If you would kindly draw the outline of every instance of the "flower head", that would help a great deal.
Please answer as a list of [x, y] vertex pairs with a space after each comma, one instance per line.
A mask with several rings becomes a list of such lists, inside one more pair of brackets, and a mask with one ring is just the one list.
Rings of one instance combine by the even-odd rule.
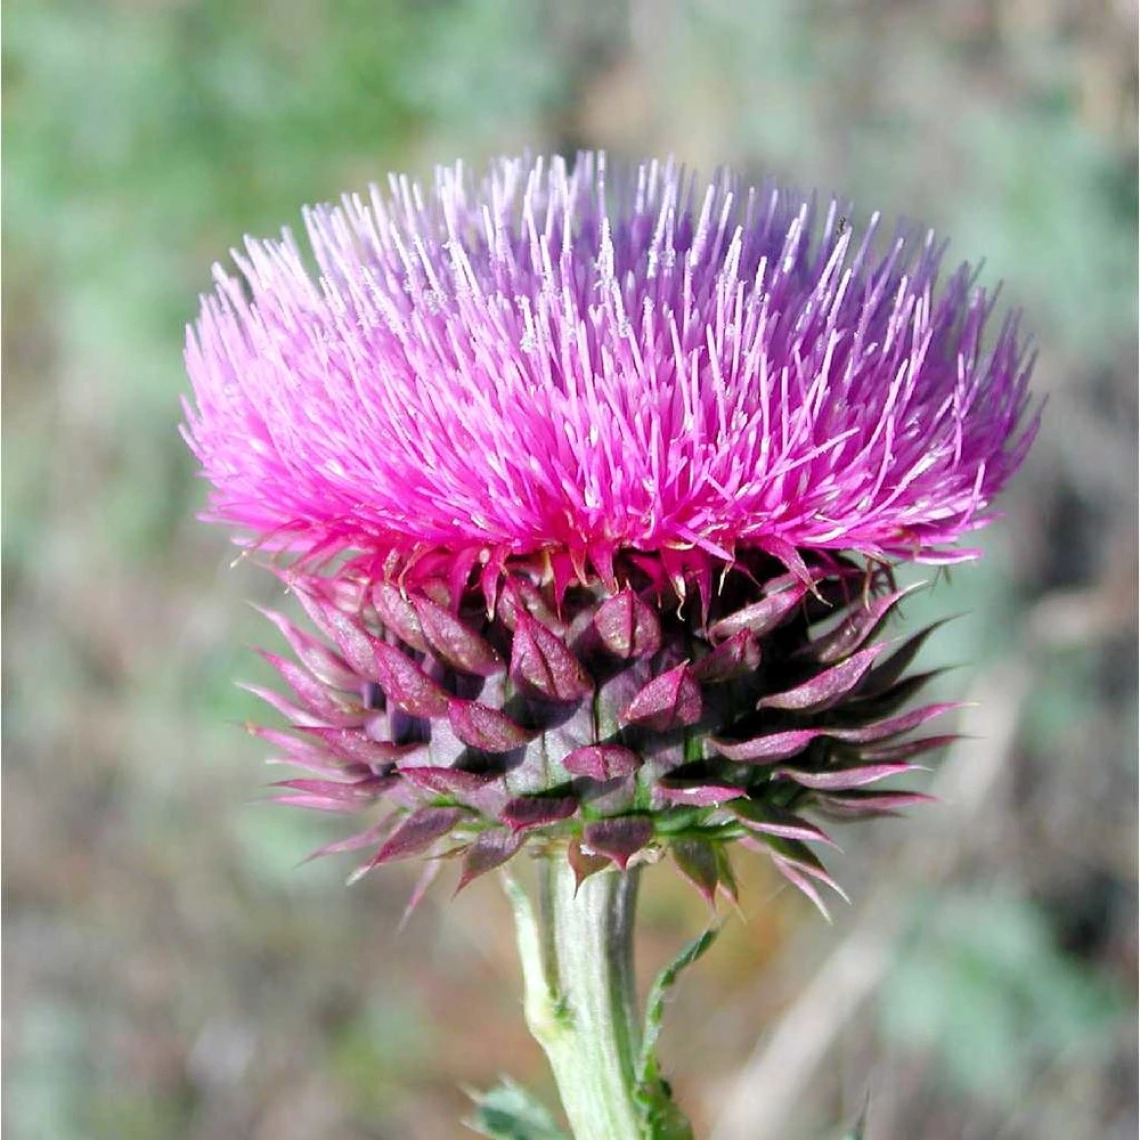
[[235, 255], [244, 283], [221, 272], [186, 346], [197, 406], [187, 408], [187, 437], [213, 487], [212, 514], [271, 545], [303, 552], [353, 551], [406, 564], [428, 551], [483, 561], [542, 551], [569, 552], [578, 564], [607, 568], [617, 551], [692, 550], [728, 563], [742, 550], [825, 549], [932, 559], [962, 557], [950, 544], [986, 520], [989, 505], [1022, 459], [1035, 427], [1026, 417], [1028, 362], [1012, 316], [984, 343], [993, 303], [964, 265], [938, 285], [942, 246], [928, 233], [879, 242], [877, 221], [857, 235], [834, 202], [820, 220], [814, 201], [771, 188], [749, 189], [724, 172], [703, 188], [672, 163], [610, 172], [602, 155], [582, 155], [571, 171], [562, 160], [500, 160], [477, 185], [461, 167], [439, 170], [430, 190], [393, 178], [389, 193], [308, 210], [305, 218], [318, 278], [293, 240], [251, 241]]
[[291, 722], [289, 731], [255, 729], [311, 775], [281, 782], [288, 802], [332, 811], [387, 810], [373, 827], [336, 848], [374, 846], [366, 866], [431, 851], [462, 855], [464, 883], [531, 843], [566, 852], [579, 875], [667, 853], [708, 898], [733, 886], [725, 849], [735, 841], [762, 846], [788, 879], [818, 901], [815, 884], [832, 882], [808, 843], [830, 841], [804, 811], [849, 817], [888, 813], [923, 796], [877, 787], [950, 738], [911, 734], [952, 706], [903, 707], [930, 675], [903, 676], [929, 630], [891, 650], [875, 638], [902, 598], [882, 560], [965, 558], [955, 541], [986, 520], [993, 499], [1023, 459], [1037, 423], [1027, 412], [1028, 360], [1013, 317], [986, 340], [993, 304], [964, 265], [939, 286], [940, 247], [931, 235], [878, 242], [875, 222], [857, 237], [833, 202], [820, 222], [813, 203], [776, 190], [744, 190], [726, 173], [701, 190], [675, 166], [651, 164], [609, 178], [602, 156], [583, 155], [571, 172], [562, 161], [500, 161], [478, 187], [460, 169], [440, 171], [430, 192], [394, 179], [390, 194], [312, 210], [305, 217], [320, 276], [313, 278], [294, 242], [250, 242], [237, 259], [245, 284], [222, 274], [186, 346], [197, 404], [187, 407], [187, 437], [213, 487], [212, 516], [243, 528], [253, 543], [300, 556], [286, 574], [320, 639], [271, 614], [296, 660], [266, 654], [294, 695], [256, 690]]

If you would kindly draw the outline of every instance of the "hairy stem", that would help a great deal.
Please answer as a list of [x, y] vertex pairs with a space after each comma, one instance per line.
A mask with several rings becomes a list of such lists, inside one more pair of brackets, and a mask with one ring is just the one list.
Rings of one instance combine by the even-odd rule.
[[555, 856], [540, 861], [540, 908], [538, 918], [521, 886], [508, 877], [506, 887], [515, 915], [526, 989], [526, 1014], [529, 1028], [549, 1058], [575, 1140], [646, 1140], [654, 1135], [639, 1097], [637, 1065], [642, 1038], [633, 967], [633, 931], [638, 882], [638, 870], [598, 872], [578, 886], [567, 860]]

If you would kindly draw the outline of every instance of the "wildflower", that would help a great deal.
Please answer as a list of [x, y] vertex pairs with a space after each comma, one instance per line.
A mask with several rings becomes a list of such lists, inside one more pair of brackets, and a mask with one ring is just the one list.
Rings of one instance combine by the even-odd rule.
[[305, 213], [316, 277], [290, 235], [234, 253], [243, 281], [221, 272], [186, 346], [194, 393], [184, 433], [213, 489], [209, 517], [239, 528], [245, 542], [293, 557], [283, 574], [321, 637], [270, 614], [296, 659], [267, 654], [294, 696], [259, 690], [293, 727], [255, 730], [311, 775], [281, 783], [289, 803], [347, 813], [381, 804], [378, 822], [335, 848], [369, 847], [364, 869], [395, 859], [443, 851], [461, 856], [463, 884], [505, 861], [524, 845], [566, 854], [578, 876], [667, 854], [708, 899], [734, 888], [726, 850], [736, 840], [763, 849], [787, 878], [821, 905], [816, 883], [834, 884], [809, 844], [831, 842], [804, 810], [844, 817], [884, 814], [923, 797], [877, 786], [949, 737], [913, 734], [951, 706], [905, 707], [927, 676], [904, 675], [929, 630], [892, 647], [876, 638], [903, 597], [888, 568], [897, 559], [945, 563], [973, 556], [957, 542], [990, 519], [994, 499], [1022, 461], [1036, 428], [1026, 393], [1031, 365], [1013, 315], [992, 330], [993, 301], [965, 265], [939, 282], [943, 245], [904, 230], [884, 243], [877, 218], [860, 232], [837, 202], [823, 212], [793, 193], [743, 187], [727, 172], [705, 187], [670, 163], [610, 172], [602, 155], [581, 155], [571, 171], [561, 160], [501, 160], [478, 185], [460, 168], [439, 171], [430, 190], [393, 178], [389, 190]]

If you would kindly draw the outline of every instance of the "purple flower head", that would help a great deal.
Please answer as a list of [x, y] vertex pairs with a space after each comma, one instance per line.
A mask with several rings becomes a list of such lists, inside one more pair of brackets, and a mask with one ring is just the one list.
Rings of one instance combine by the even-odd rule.
[[389, 191], [312, 209], [304, 216], [318, 275], [293, 240], [251, 241], [234, 256], [244, 282], [216, 270], [218, 285], [188, 336], [186, 357], [197, 403], [186, 410], [188, 440], [213, 488], [210, 517], [240, 527], [262, 545], [306, 555], [349, 554], [404, 569], [431, 553], [470, 566], [545, 551], [605, 574], [619, 550], [731, 562], [751, 548], [793, 561], [797, 551], [829, 550], [936, 561], [970, 557], [955, 541], [987, 520], [991, 503], [1023, 459], [1037, 423], [1027, 410], [1030, 361], [1012, 315], [987, 337], [994, 302], [965, 265], [939, 282], [943, 244], [906, 230], [883, 242], [876, 221], [857, 233], [834, 201], [821, 218], [813, 200], [771, 188], [749, 189], [724, 172], [704, 186], [671, 163], [612, 170], [602, 155], [585, 154], [570, 168], [560, 159], [501, 159], [479, 183], [460, 166], [439, 170], [429, 190], [393, 177]]
[[186, 343], [196, 402], [187, 404], [186, 436], [214, 490], [209, 517], [237, 526], [252, 544], [297, 557], [285, 576], [319, 636], [269, 613], [296, 659], [265, 654], [291, 692], [254, 688], [290, 725], [257, 731], [309, 774], [276, 784], [287, 803], [337, 812], [387, 812], [358, 836], [327, 850], [376, 847], [363, 869], [427, 853], [462, 855], [461, 886], [527, 848], [566, 856], [578, 877], [666, 854], [709, 901], [735, 889], [726, 849], [737, 842], [767, 850], [781, 873], [821, 906], [815, 884], [835, 885], [808, 844], [831, 842], [805, 812], [847, 819], [889, 814], [923, 796], [878, 786], [953, 737], [915, 734], [953, 705], [903, 709], [932, 674], [905, 675], [929, 628], [890, 651], [878, 633], [907, 594], [879, 562], [969, 558], [957, 540], [987, 520], [993, 500], [1020, 464], [1036, 430], [1027, 390], [1031, 364], [1013, 316], [989, 330], [994, 304], [965, 265], [939, 283], [942, 249], [931, 234], [880, 240], [877, 223], [853, 232], [836, 202], [819, 218], [813, 201], [772, 189], [745, 189], [727, 172], [703, 188], [672, 163], [608, 172], [603, 156], [583, 154], [571, 171], [561, 160], [500, 160], [478, 185], [459, 167], [438, 172], [430, 192], [395, 178], [389, 192], [306, 213], [316, 274], [294, 241], [251, 242], [235, 258], [245, 281], [222, 273]]

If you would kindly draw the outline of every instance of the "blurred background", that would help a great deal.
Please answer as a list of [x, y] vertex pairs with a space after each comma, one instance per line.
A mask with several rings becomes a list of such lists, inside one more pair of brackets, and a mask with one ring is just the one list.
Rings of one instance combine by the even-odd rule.
[[[1073, 1140], [1136, 1137], [1137, 374], [1136, 12], [1129, 0], [640, 0], [570, 4], [555, 0], [247, 0], [8, 0], [5, 22], [3, 600], [4, 629], [4, 1123], [9, 1140], [408, 1138], [463, 1136], [464, 1087], [486, 1088], [507, 1072], [551, 1099], [543, 1058], [522, 1027], [518, 971], [507, 907], [490, 877], [451, 903], [444, 883], [396, 933], [417, 869], [395, 868], [344, 888], [351, 861], [300, 862], [312, 848], [346, 833], [344, 822], [261, 804], [264, 747], [239, 728], [262, 709], [233, 682], [263, 675], [249, 646], [272, 638], [246, 602], [275, 596], [269, 575], [233, 561], [224, 533], [194, 521], [205, 494], [179, 436], [182, 337], [214, 262], [242, 237], [298, 224], [300, 207], [399, 171], [507, 152], [603, 146], [629, 157], [673, 153], [708, 173], [719, 163], [854, 199], [854, 220], [876, 209], [934, 225], [1021, 305], [1041, 348], [1035, 390], [1049, 399], [1041, 437], [976, 565], [957, 569], [909, 607], [908, 619], [963, 613], [931, 642], [926, 661], [955, 664], [944, 691], [979, 702], [931, 780], [943, 802], [902, 822], [845, 831], [836, 873], [856, 901], [830, 925], [746, 858], [741, 913], [682, 983], [665, 1021], [664, 1058], [700, 1135], [725, 1140], [840, 1138], [866, 1108], [868, 1139]], [[707, 921], [701, 904], [664, 867], [647, 875], [641, 962], [647, 976]]]

